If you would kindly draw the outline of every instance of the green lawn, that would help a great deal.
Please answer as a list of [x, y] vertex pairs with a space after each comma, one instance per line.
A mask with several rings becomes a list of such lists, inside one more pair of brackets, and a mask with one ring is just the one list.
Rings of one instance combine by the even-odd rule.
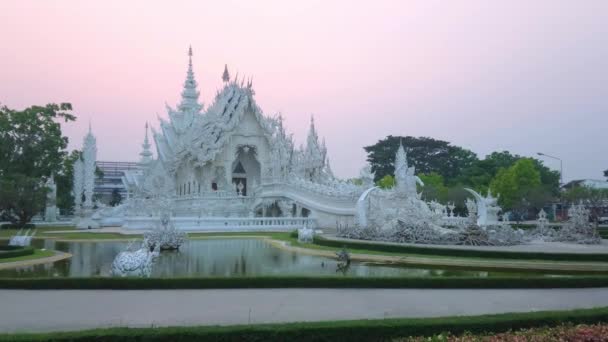
[[18, 261], [22, 261], [36, 259], [49, 257], [54, 255], [56, 253], [52, 250], [45, 250], [35, 249], [33, 254], [29, 255], [11, 258], [6, 258], [0, 259], [0, 263], [14, 262]]

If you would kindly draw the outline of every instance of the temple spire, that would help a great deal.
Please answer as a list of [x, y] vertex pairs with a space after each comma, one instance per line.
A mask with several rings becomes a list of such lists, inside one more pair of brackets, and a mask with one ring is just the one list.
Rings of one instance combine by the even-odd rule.
[[193, 70], [192, 59], [193, 54], [191, 45], [188, 51], [189, 61], [186, 79], [184, 83], [184, 87], [181, 96], [182, 98], [178, 108], [181, 111], [198, 111], [203, 107], [198, 103], [198, 99], [200, 94], [197, 89], [198, 84], [196, 82]]
[[152, 161], [152, 153], [150, 150], [151, 145], [150, 145], [148, 137], [148, 124], [146, 121], [145, 130], [145, 137], [144, 142], [142, 145], [143, 150], [140, 154], [141, 158], [140, 160], [140, 164], [145, 165]]
[[228, 83], [230, 80], [230, 76], [227, 68], [227, 64], [225, 64], [225, 68], [222, 77], [222, 79], [224, 83]]

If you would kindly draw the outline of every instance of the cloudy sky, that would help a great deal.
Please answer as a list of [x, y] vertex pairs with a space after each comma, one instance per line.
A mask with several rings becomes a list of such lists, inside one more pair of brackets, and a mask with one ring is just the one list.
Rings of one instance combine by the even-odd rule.
[[[177, 104], [186, 70], [188, 45], [194, 49], [194, 67], [204, 103], [209, 104], [220, 84], [224, 63], [232, 72], [253, 77], [257, 100], [267, 115], [281, 112], [299, 144], [306, 136], [310, 114], [314, 114], [319, 133], [326, 138], [333, 169], [342, 177], [355, 176], [366, 159], [362, 148], [388, 135], [431, 136], [471, 149], [481, 157], [495, 150], [507, 150], [524, 155], [535, 155], [538, 151], [563, 157], [565, 179], [602, 178], [602, 170], [608, 169], [608, 0], [564, 1], [552, 0], [464, 1], [315, 1], [47, 1], [3, 0], [0, 4], [0, 103], [15, 108], [51, 102], [71, 102], [80, 120], [65, 126], [72, 148], [78, 148], [90, 119], [98, 139], [98, 160], [137, 160], [146, 120], [157, 127], [157, 116], [166, 117], [165, 103]], [[547, 159], [546, 164], [557, 169], [560, 163]]]

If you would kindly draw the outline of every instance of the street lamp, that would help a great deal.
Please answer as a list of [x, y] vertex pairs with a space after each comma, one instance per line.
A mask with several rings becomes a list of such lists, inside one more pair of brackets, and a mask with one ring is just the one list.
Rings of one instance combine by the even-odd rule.
[[558, 160], [560, 163], [560, 185], [563, 185], [563, 164], [562, 159], [557, 157], [540, 152], [536, 153], [540, 156], [542, 156]]
[[[563, 166], [562, 159], [557, 157], [540, 152], [536, 153], [540, 156], [542, 156], [554, 159], [559, 160], [560, 164], [560, 187], [564, 184], [563, 181]], [[561, 213], [563, 217], [563, 212], [564, 208], [563, 203], [560, 203]], [[554, 215], [556, 214], [554, 211]]]

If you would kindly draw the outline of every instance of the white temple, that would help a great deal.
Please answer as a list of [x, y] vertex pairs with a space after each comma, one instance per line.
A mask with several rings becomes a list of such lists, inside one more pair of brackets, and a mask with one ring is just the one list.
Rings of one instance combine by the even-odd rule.
[[147, 128], [140, 160], [141, 170], [128, 172], [123, 179], [129, 193], [128, 200], [119, 208], [108, 208], [97, 216], [103, 225], [104, 218], [116, 224], [119, 215], [123, 226], [129, 228], [151, 228], [158, 222], [160, 201], [171, 201], [172, 219], [176, 226], [183, 229], [235, 229], [239, 230], [273, 228], [281, 229], [308, 226], [334, 227], [338, 224], [354, 223], [356, 200], [366, 188], [336, 178], [330, 169], [325, 142], [320, 140], [312, 118], [305, 147], [295, 148], [291, 135], [286, 132], [280, 115], [266, 116], [256, 103], [251, 79], [231, 79], [226, 66], [222, 75], [223, 85], [210, 105], [205, 107], [200, 101], [192, 65], [192, 52], [190, 48], [188, 67], [180, 101], [175, 108], [167, 106], [168, 119], [159, 118], [161, 129], [152, 131], [157, 157], [153, 159]]

